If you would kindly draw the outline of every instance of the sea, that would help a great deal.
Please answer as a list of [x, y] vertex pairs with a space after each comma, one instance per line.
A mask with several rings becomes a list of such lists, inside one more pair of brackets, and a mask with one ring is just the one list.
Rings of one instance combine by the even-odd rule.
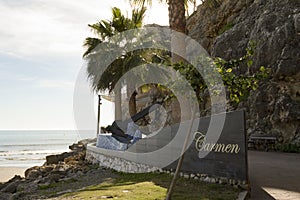
[[31, 131], [27, 130], [23, 131], [20, 130], [16, 131], [4, 131], [0, 130], [0, 167], [20, 167], [25, 168], [42, 165], [46, 161], [45, 158], [48, 155], [56, 154], [65, 152], [70, 151], [68, 146], [83, 139], [90, 138], [95, 138], [95, 131], [79, 131], [81, 132], [70, 130], [55, 130], [57, 131], [49, 130], [37, 130]]

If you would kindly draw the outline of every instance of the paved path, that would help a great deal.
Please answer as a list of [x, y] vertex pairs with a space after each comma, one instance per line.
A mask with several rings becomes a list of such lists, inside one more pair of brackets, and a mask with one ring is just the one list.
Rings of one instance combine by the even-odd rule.
[[286, 153], [270, 152], [252, 151], [248, 151], [249, 176], [250, 180], [251, 188], [251, 200], [271, 200], [275, 199], [282, 200], [300, 200], [300, 154]]

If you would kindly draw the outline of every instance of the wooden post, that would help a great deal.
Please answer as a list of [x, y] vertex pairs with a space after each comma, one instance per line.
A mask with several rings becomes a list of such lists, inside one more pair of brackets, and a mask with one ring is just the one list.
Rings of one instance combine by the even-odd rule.
[[98, 137], [100, 126], [100, 107], [102, 103], [101, 102], [101, 96], [102, 95], [98, 94], [98, 112], [97, 127], [97, 134], [96, 139]]
[[178, 161], [175, 173], [174, 174], [174, 175], [168, 190], [167, 193], [166, 199], [164, 200], [171, 200], [171, 199], [176, 182], [177, 178], [181, 168], [183, 161], [185, 153], [185, 152], [187, 149], [189, 138], [191, 134], [193, 124], [194, 124], [195, 119], [195, 115], [193, 112], [192, 115], [193, 117], [191, 123], [184, 142], [182, 150], [181, 155]]

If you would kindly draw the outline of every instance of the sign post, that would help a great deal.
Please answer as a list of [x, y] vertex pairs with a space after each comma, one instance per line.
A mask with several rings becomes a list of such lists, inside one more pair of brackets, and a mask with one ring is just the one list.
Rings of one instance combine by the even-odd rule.
[[98, 112], [97, 127], [97, 133], [96, 138], [97, 138], [99, 134], [100, 124], [100, 107], [102, 103], [101, 102], [101, 96], [102, 95], [98, 94]]

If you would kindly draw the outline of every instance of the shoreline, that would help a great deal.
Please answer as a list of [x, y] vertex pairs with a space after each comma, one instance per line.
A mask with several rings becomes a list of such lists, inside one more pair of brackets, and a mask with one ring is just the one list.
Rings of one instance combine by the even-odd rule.
[[25, 171], [29, 168], [23, 167], [0, 167], [0, 183], [4, 183], [11, 179], [12, 178], [16, 175], [20, 175], [21, 177], [25, 177], [24, 176]]
[[[105, 188], [111, 188], [101, 196], [109, 197], [115, 194], [121, 197], [129, 195], [123, 191], [129, 191], [128, 186], [133, 192], [130, 194], [133, 199], [140, 190], [139, 187], [142, 187], [143, 195], [149, 195], [149, 186], [155, 191], [159, 189], [159, 198], [165, 195], [165, 191], [172, 177], [168, 174], [154, 173], [142, 174], [136, 177], [138, 175], [127, 173], [128, 174], [116, 173], [110, 169], [102, 167], [97, 164], [92, 164], [85, 159], [86, 153], [86, 144], [93, 140], [86, 140], [70, 146], [71, 151], [56, 155], [51, 155], [46, 157], [46, 163], [42, 166], [36, 166], [28, 169], [19, 167], [0, 167], [0, 182], [13, 178], [12, 181], [0, 184], [0, 199], [39, 199], [52, 198], [65, 199], [62, 195], [67, 194], [74, 198], [78, 195], [74, 193], [80, 191], [84, 188], [91, 187], [97, 185], [97, 192], [101, 192]], [[238, 196], [238, 190], [232, 187], [217, 185], [222, 189], [215, 189], [216, 193], [224, 191], [224, 187], [230, 190], [231, 199]], [[203, 187], [206, 183], [196, 183], [200, 185], [197, 186], [189, 180], [182, 180], [183, 184], [179, 187], [184, 188], [190, 183], [190, 187], [195, 187], [192, 191]], [[92, 198], [99, 198], [93, 189], [86, 194], [82, 193], [79, 195], [84, 195], [82, 199], [86, 199], [85, 194]], [[17, 174], [23, 176], [26, 170], [26, 178], [14, 177]], [[155, 179], [157, 185], [147, 185]], [[123, 184], [127, 178], [131, 184]], [[205, 193], [208, 189], [203, 189], [199, 194]], [[224, 194], [228, 195], [228, 190]], [[156, 197], [156, 193], [151, 196]], [[122, 183], [120, 186], [118, 183]]]
[[[83, 161], [85, 157], [85, 147], [87, 143], [94, 142], [96, 141], [93, 139], [85, 139], [75, 143], [74, 143], [68, 147], [69, 151], [66, 151], [58, 154], [54, 154], [46, 155], [45, 159], [42, 163], [38, 164], [36, 163], [32, 166], [19, 166], [21, 167], [15, 166], [0, 166], [0, 184], [8, 182], [11, 179], [17, 175], [21, 176], [21, 178], [25, 178], [25, 171], [29, 169], [42, 168], [45, 163], [45, 161], [49, 164], [57, 164], [61, 161], [64, 161], [65, 158], [69, 158], [70, 160], [74, 160], [78, 159]], [[76, 160], [73, 167], [79, 167], [75, 165], [78, 164]]]

